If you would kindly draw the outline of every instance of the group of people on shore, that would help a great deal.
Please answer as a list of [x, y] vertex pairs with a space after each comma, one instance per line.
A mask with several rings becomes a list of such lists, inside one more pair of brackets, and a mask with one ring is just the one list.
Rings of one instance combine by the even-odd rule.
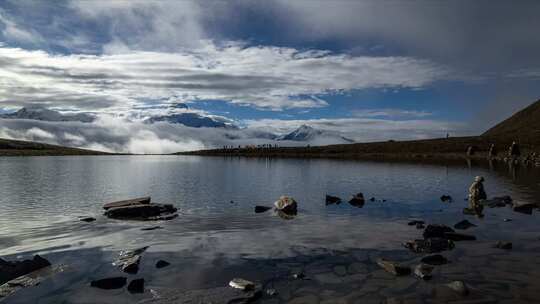
[[[535, 164], [540, 165], [540, 157], [537, 156], [536, 152], [530, 152], [523, 156], [519, 145], [516, 141], [513, 141], [511, 145], [508, 147], [507, 152], [504, 156], [502, 160], [513, 163], [522, 162], [525, 164], [530, 164], [534, 165]], [[488, 159], [493, 160], [498, 158], [499, 154], [497, 148], [495, 144], [491, 144], [488, 150], [488, 154], [487, 155]], [[467, 149], [467, 156], [473, 156], [476, 152], [474, 146], [469, 146]]]

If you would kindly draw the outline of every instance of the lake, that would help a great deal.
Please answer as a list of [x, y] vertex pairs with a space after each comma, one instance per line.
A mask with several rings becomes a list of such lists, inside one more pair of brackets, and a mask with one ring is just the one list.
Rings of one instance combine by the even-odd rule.
[[[389, 299], [411, 301], [406, 303], [433, 303], [463, 300], [439, 287], [456, 279], [466, 282], [472, 290], [466, 299], [487, 303], [540, 302], [540, 222], [537, 208], [531, 215], [513, 212], [511, 208], [485, 208], [483, 218], [463, 214], [468, 188], [476, 175], [485, 176], [485, 186], [489, 197], [507, 195], [518, 201], [540, 202], [540, 174], [536, 168], [509, 167], [505, 164], [413, 164], [314, 159], [262, 159], [180, 156], [83, 156], [79, 157], [26, 157], [0, 158], [0, 258], [12, 260], [39, 254], [65, 269], [34, 287], [24, 289], [5, 299], [7, 303], [135, 303], [171, 292], [209, 289], [227, 285], [232, 278], [239, 277], [254, 281], [277, 291], [277, 295], [263, 295], [259, 303], [384, 303]], [[422, 255], [412, 253], [401, 245], [405, 241], [421, 237], [422, 231], [406, 224], [413, 219], [451, 226], [465, 218], [477, 226], [463, 232], [477, 236], [477, 241], [456, 242], [455, 250], [442, 252], [452, 263], [436, 267], [431, 281], [423, 281], [412, 276], [395, 278], [376, 265], [375, 260], [382, 257], [414, 266]], [[151, 196], [153, 202], [174, 204], [179, 210], [179, 218], [162, 222], [142, 222], [114, 220], [103, 217], [102, 203], [141, 196]], [[146, 279], [146, 291], [142, 294], [130, 294], [126, 289], [104, 290], [89, 287], [90, 281], [111, 276]], [[255, 214], [254, 205], [271, 205], [282, 195], [290, 195], [299, 202], [298, 216], [287, 221], [271, 211]], [[140, 272], [128, 276], [112, 265], [120, 251], [149, 246], [142, 258]], [[360, 192], [376, 199], [359, 208], [346, 203], [351, 195]], [[342, 204], [325, 206], [325, 194], [337, 195], [345, 200]], [[497, 240], [512, 241], [513, 250], [491, 248]], [[160, 269], [153, 267], [161, 259], [171, 262], [170, 266]], [[453, 196], [453, 203], [442, 203], [439, 197], [444, 194]], [[93, 216], [98, 220], [88, 223], [79, 221], [79, 216]], [[157, 225], [164, 229], [146, 231], [140, 229]], [[306, 279], [294, 279], [296, 273], [305, 273]]]

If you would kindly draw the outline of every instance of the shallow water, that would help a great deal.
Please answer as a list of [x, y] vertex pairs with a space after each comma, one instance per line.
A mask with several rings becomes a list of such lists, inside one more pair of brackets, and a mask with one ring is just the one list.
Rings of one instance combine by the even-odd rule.
[[[25, 289], [6, 299], [8, 303], [132, 303], [157, 295], [163, 290], [179, 291], [224, 286], [234, 277], [243, 277], [277, 289], [279, 294], [273, 297], [265, 296], [260, 302], [276, 303], [292, 301], [298, 303], [379, 303], [390, 297], [413, 299], [411, 303], [451, 301], [455, 299], [434, 289], [440, 284], [458, 279], [466, 281], [474, 290], [468, 298], [503, 303], [540, 300], [540, 229], [537, 209], [530, 215], [516, 213], [508, 208], [486, 209], [482, 219], [462, 214], [467, 189], [475, 175], [483, 175], [486, 179], [485, 186], [489, 196], [510, 195], [516, 200], [539, 202], [540, 176], [537, 170], [525, 168], [509, 168], [502, 164], [490, 166], [452, 166], [325, 160], [227, 158], [186, 156], [98, 156], [93, 157], [50, 157], [0, 158], [0, 257], [7, 259], [27, 258], [38, 252], [55, 264], [67, 265], [66, 271], [46, 280], [39, 286]], [[422, 282], [413, 277], [395, 278], [378, 269], [374, 262], [377, 257], [387, 257], [414, 265], [421, 256], [407, 252], [401, 245], [402, 241], [420, 237], [421, 231], [406, 224], [412, 217], [451, 226], [464, 218], [479, 226], [466, 231], [477, 236], [477, 242], [459, 242], [454, 250], [444, 253], [453, 263], [437, 268], [432, 281]], [[168, 222], [131, 222], [112, 220], [103, 217], [101, 207], [104, 202], [151, 195], [154, 202], [174, 204], [180, 211], [180, 217]], [[91, 280], [109, 276], [126, 275], [112, 265], [120, 250], [137, 248], [151, 246], [143, 256], [140, 273], [128, 279], [145, 277], [147, 291], [141, 295], [131, 295], [125, 290], [105, 291], [88, 287]], [[254, 214], [254, 205], [270, 205], [283, 194], [292, 195], [299, 203], [299, 214], [293, 220], [284, 220], [271, 212]], [[325, 193], [341, 196], [345, 200], [358, 191], [386, 202], [367, 202], [362, 209], [346, 204], [324, 206]], [[496, 240], [513, 241], [514, 249], [510, 251], [490, 248]], [[153, 267], [158, 259], [168, 260], [172, 266], [158, 270]], [[310, 280], [293, 280], [291, 273], [304, 271]], [[439, 198], [443, 193], [454, 197], [454, 203], [442, 203]], [[78, 216], [93, 216], [98, 220], [91, 223], [79, 222]], [[141, 227], [162, 226], [161, 230], [141, 231]]]

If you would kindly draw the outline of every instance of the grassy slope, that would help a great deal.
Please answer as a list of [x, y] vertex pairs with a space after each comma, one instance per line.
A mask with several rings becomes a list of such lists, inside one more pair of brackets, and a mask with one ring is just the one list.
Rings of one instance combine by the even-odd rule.
[[0, 139], [0, 156], [42, 156], [65, 155], [106, 155], [107, 153], [89, 150], [79, 149], [46, 144], [34, 142], [20, 141], [16, 140]]

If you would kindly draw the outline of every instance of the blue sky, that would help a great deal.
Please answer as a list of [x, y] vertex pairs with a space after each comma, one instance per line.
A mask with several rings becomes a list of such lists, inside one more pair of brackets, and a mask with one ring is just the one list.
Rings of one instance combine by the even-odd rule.
[[[0, 3], [0, 89], [0, 112], [14, 111], [22, 107], [37, 105], [60, 111], [88, 112], [109, 117], [98, 122], [110, 121], [110, 117], [139, 118], [166, 113], [170, 103], [186, 102], [195, 113], [228, 120], [243, 128], [263, 129], [278, 133], [290, 131], [303, 124], [339, 132], [358, 141], [426, 138], [443, 136], [448, 132], [455, 135], [479, 134], [497, 122], [540, 97], [540, 38], [538, 34], [540, 5], [537, 1], [521, 1], [517, 4], [504, 1], [351, 1], [283, 0], [261, 1], [19, 1], [5, 0]], [[183, 130], [174, 136], [161, 130], [148, 130], [157, 141], [172, 141], [174, 149], [187, 149], [217, 145], [214, 136]], [[36, 140], [28, 128], [19, 130], [12, 124], [0, 126], [0, 136]], [[111, 148], [96, 139], [89, 140], [72, 125], [80, 140], [78, 146], [125, 151], [129, 147]], [[61, 143], [54, 131], [61, 126], [33, 126], [49, 133], [43, 140]], [[129, 143], [137, 134], [125, 134], [122, 140]], [[156, 110], [143, 110], [150, 105]]]

